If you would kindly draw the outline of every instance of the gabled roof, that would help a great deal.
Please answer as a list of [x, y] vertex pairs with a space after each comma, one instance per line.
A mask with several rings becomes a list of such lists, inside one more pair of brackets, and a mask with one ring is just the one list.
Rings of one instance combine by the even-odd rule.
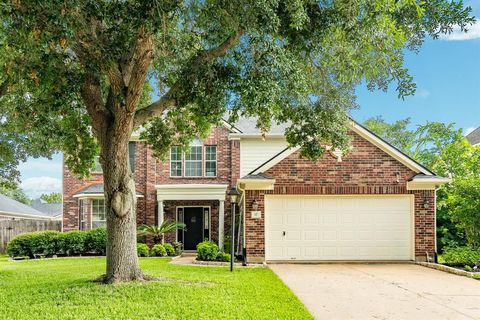
[[[435, 174], [434, 173], [401, 151], [355, 121], [352, 119], [348, 126], [350, 130], [351, 130], [376, 146], [380, 149], [388, 154], [401, 163], [415, 172], [430, 176]], [[298, 146], [293, 148], [286, 148], [271, 158], [249, 173], [249, 174], [253, 175], [264, 172], [290, 155], [299, 150]]]
[[4, 195], [0, 193], [0, 216], [7, 216], [15, 218], [38, 219], [51, 219], [52, 217], [45, 214], [29, 206], [19, 202]]
[[62, 203], [48, 203], [40, 199], [36, 199], [31, 202], [31, 207], [38, 211], [42, 212], [44, 215], [52, 217], [57, 217], [61, 215], [62, 213]]
[[469, 142], [470, 144], [475, 145], [480, 144], [480, 127], [474, 130], [466, 136], [466, 138]]

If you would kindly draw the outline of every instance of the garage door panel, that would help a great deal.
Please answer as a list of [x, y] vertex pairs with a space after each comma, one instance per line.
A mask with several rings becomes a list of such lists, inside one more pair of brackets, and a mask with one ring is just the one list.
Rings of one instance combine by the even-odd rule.
[[266, 219], [265, 223], [266, 239], [266, 260], [410, 260], [412, 255], [412, 228], [411, 197], [379, 197], [361, 196], [349, 197], [345, 196], [273, 197], [266, 196]]

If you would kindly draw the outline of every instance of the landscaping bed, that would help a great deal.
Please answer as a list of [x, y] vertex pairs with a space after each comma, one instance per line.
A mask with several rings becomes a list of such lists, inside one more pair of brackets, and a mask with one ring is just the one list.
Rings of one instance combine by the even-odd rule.
[[2, 299], [0, 306], [0, 319], [177, 319], [312, 319], [311, 315], [293, 294], [269, 268], [239, 268], [232, 272], [225, 268], [200, 268], [192, 266], [174, 265], [168, 263], [169, 259], [141, 258], [140, 263], [145, 273], [158, 277], [163, 280], [156, 282], [129, 283], [117, 285], [104, 285], [91, 282], [105, 271], [105, 257], [81, 258], [30, 260], [13, 262], [0, 259], [0, 295]]
[[460, 275], [471, 277], [480, 280], [480, 250], [473, 249], [469, 247], [455, 247], [453, 248], [447, 248], [443, 254], [438, 256], [438, 264], [430, 263], [420, 263], [420, 264], [440, 270]]

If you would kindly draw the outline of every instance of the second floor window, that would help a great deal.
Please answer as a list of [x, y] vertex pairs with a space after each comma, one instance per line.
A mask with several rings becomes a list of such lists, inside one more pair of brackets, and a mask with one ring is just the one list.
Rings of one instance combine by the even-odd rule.
[[182, 155], [181, 148], [177, 146], [172, 146], [170, 154], [170, 175], [173, 177], [215, 177], [217, 174], [217, 161], [216, 146], [210, 145], [204, 146], [200, 140], [195, 140], [190, 147], [189, 153], [183, 154]]

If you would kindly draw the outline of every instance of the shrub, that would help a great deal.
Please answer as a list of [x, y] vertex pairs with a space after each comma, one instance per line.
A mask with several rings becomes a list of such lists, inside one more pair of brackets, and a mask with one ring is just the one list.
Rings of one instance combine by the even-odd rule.
[[105, 255], [106, 253], [106, 247], [107, 235], [106, 228], [101, 227], [103, 228], [99, 228], [93, 229], [87, 232], [85, 245], [85, 249], [87, 252], [91, 252], [100, 255]]
[[225, 262], [229, 262], [231, 258], [231, 255], [229, 253], [221, 252], [217, 255], [217, 256], [216, 260], [219, 261]]
[[167, 252], [165, 246], [161, 244], [157, 244], [153, 246], [151, 250], [150, 255], [156, 257], [162, 257], [167, 255]]
[[460, 267], [468, 266], [473, 267], [480, 259], [480, 250], [474, 250], [469, 247], [459, 247], [453, 248], [446, 249], [442, 256], [446, 265]]
[[83, 231], [69, 231], [62, 234], [63, 242], [63, 253], [70, 255], [80, 255], [85, 253], [86, 249], [85, 245], [87, 237], [87, 233]]
[[177, 254], [177, 256], [182, 254], [183, 250], [183, 244], [180, 242], [173, 242], [172, 244], [174, 248], [175, 254], [176, 256]]
[[218, 256], [219, 250], [218, 246], [214, 243], [210, 241], [206, 241], [199, 243], [197, 246], [197, 259], [199, 260], [208, 261], [212, 261], [216, 260], [217, 256]]
[[36, 255], [43, 255], [50, 256], [59, 252], [61, 248], [61, 233], [54, 231], [43, 231], [39, 232], [26, 233], [18, 235], [7, 244], [7, 254], [12, 257], [23, 256], [27, 256], [32, 258]]
[[146, 244], [142, 243], [137, 243], [137, 255], [140, 257], [148, 257], [149, 255], [149, 248]]
[[167, 243], [166, 242], [163, 246], [166, 251], [166, 254], [169, 256], [175, 256], [175, 250], [172, 244]]

